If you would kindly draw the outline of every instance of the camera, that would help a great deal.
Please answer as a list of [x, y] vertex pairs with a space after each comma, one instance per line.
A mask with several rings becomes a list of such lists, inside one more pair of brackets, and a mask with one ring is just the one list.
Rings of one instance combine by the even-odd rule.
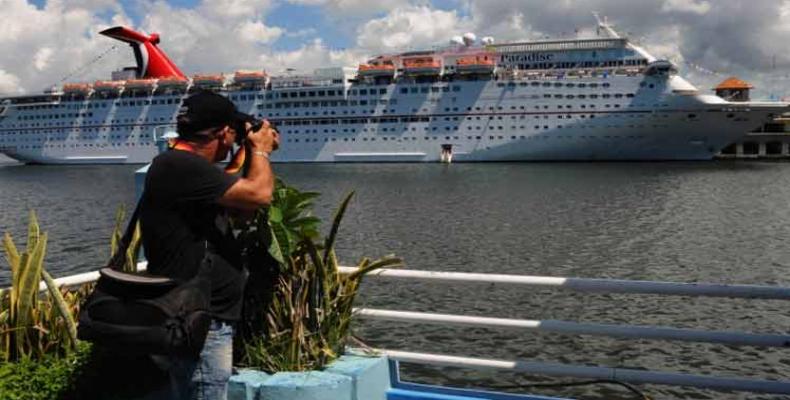
[[[241, 116], [237, 119], [233, 128], [237, 132], [235, 141], [237, 145], [241, 146], [248, 136], [249, 132], [254, 132], [260, 130], [265, 120], [255, 118], [254, 116], [245, 114], [243, 117]], [[269, 123], [272, 129], [276, 129], [273, 124]], [[248, 122], [251, 125], [250, 128], [245, 127]]]

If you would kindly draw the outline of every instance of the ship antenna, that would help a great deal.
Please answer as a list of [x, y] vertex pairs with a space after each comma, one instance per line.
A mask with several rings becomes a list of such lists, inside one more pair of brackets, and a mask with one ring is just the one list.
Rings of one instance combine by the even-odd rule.
[[602, 20], [600, 15], [597, 11], [592, 13], [595, 18], [597, 22], [597, 31], [599, 35], [601, 30], [605, 31], [609, 37], [614, 38], [620, 38], [620, 36], [609, 23], [607, 18], [605, 15]]

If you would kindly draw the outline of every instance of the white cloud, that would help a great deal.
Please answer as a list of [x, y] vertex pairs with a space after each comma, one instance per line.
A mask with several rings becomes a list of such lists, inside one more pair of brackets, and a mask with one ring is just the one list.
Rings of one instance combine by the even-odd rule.
[[384, 17], [372, 20], [360, 27], [358, 33], [357, 43], [361, 48], [373, 51], [387, 51], [404, 50], [410, 48], [421, 48], [440, 43], [445, 43], [453, 36], [462, 33], [471, 28], [470, 21], [459, 17], [455, 11], [436, 10], [426, 6], [410, 6], [395, 9]]
[[360, 18], [368, 17], [377, 15], [383, 12], [389, 12], [399, 8], [411, 5], [430, 5], [430, 1], [424, 0], [379, 0], [375, 1], [365, 0], [286, 0], [288, 3], [311, 6], [321, 6], [328, 12], [329, 16], [336, 20], [357, 20]]
[[43, 47], [36, 52], [34, 59], [33, 65], [38, 71], [42, 71], [47, 68], [54, 52], [52, 48], [47, 47]]
[[265, 14], [272, 6], [272, 0], [205, 0], [200, 4], [199, 9], [206, 15], [211, 15], [219, 17], [232, 19], [237, 18], [254, 18]]
[[16, 93], [20, 92], [19, 78], [12, 74], [0, 69], [0, 93], [5, 94], [9, 94]]
[[243, 40], [253, 43], [263, 44], [272, 42], [279, 38], [282, 34], [283, 30], [277, 27], [267, 27], [260, 21], [249, 21], [241, 24], [237, 29], [238, 37]]
[[671, 12], [675, 11], [682, 12], [686, 12], [703, 15], [709, 12], [711, 8], [711, 4], [707, 1], [685, 0], [666, 0], [662, 8], [663, 12]]
[[[594, 35], [594, 21], [589, 13], [595, 9], [607, 14], [621, 32], [628, 32], [652, 53], [682, 63], [686, 61], [752, 81], [759, 88], [778, 88], [790, 94], [790, 78], [784, 78], [790, 68], [790, 55], [785, 46], [790, 39], [790, 0], [642, 0], [625, 2], [621, 0], [555, 0], [456, 0], [460, 10], [445, 10], [432, 6], [428, 0], [249, 0], [205, 0], [191, 9], [173, 6], [164, 0], [148, 0], [134, 5], [143, 17], [137, 29], [162, 34], [161, 46], [186, 73], [231, 72], [235, 69], [267, 69], [274, 72], [286, 68], [296, 68], [303, 71], [329, 65], [353, 65], [367, 56], [410, 48], [428, 48], [446, 43], [451, 36], [471, 31], [481, 36], [494, 36], [498, 42], [549, 37], [572, 36], [575, 30]], [[127, 46], [96, 34], [102, 28], [131, 22], [118, 1], [106, 0], [48, 0], [45, 6], [38, 8], [24, 0], [0, 0], [3, 22], [0, 26], [0, 92], [37, 91], [72, 74], [69, 81], [86, 81], [108, 78], [111, 70], [133, 64], [133, 58]], [[314, 39], [323, 36], [313, 21], [289, 21], [301, 23], [291, 32], [267, 17], [275, 7], [289, 7], [288, 3], [322, 8], [327, 23], [350, 35], [353, 48], [346, 50], [332, 50], [333, 43]], [[282, 37], [301, 38], [305, 45], [290, 51], [274, 51], [271, 46]], [[702, 87], [720, 78], [689, 71], [693, 80]], [[118, 49], [89, 67], [84, 66], [112, 45]]]

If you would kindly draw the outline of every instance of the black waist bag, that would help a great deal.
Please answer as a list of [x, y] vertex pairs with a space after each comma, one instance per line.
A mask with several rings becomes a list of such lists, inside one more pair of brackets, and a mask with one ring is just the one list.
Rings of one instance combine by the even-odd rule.
[[[198, 356], [204, 344], [210, 324], [210, 271], [212, 263], [210, 257], [205, 257], [195, 277], [181, 283], [165, 277], [141, 273], [131, 273], [118, 271], [115, 256], [108, 267], [100, 270], [100, 277], [93, 291], [86, 300], [79, 313], [78, 338], [125, 353], [191, 356]], [[117, 254], [125, 255], [128, 242], [125, 234]], [[139, 205], [130, 222], [130, 227], [135, 227]]]
[[94, 290], [88, 298], [79, 314], [78, 338], [125, 352], [170, 355], [197, 356], [203, 347], [210, 324], [209, 302], [210, 282], [203, 273], [186, 282], [179, 284], [169, 278], [121, 272], [108, 268], [100, 270], [100, 278]]

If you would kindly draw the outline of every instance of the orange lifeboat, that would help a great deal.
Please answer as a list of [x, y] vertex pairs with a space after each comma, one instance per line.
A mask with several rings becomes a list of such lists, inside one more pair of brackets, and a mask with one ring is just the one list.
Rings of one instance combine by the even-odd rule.
[[207, 74], [209, 75], [195, 74], [192, 78], [193, 85], [200, 87], [215, 87], [222, 86], [224, 82], [224, 76], [220, 74]]
[[496, 67], [496, 63], [494, 57], [488, 54], [477, 54], [473, 55], [469, 55], [460, 57], [456, 60], [456, 71], [461, 74], [466, 73], [493, 73]]
[[157, 79], [135, 79], [133, 80], [127, 80], [125, 85], [127, 89], [138, 90], [148, 90], [152, 89], [157, 82]]
[[395, 72], [395, 66], [392, 64], [383, 63], [385, 64], [360, 64], [358, 68], [358, 72], [360, 76], [386, 77], [390, 77], [394, 76]]
[[234, 83], [241, 84], [262, 84], [266, 82], [268, 75], [263, 71], [245, 71], [241, 70], [235, 72], [234, 77]]
[[96, 81], [93, 86], [94, 90], [98, 92], [108, 93], [109, 92], [118, 92], [125, 87], [125, 81], [119, 81]]
[[188, 80], [184, 78], [176, 77], [168, 77], [166, 78], [160, 78], [157, 83], [158, 88], [185, 88], [188, 84]]
[[442, 65], [440, 61], [435, 59], [432, 57], [412, 57], [403, 59], [403, 69], [406, 74], [419, 75], [439, 75], [442, 69]]
[[63, 89], [64, 93], [69, 94], [86, 94], [90, 92], [92, 88], [91, 84], [85, 83], [68, 83], [63, 85]]

